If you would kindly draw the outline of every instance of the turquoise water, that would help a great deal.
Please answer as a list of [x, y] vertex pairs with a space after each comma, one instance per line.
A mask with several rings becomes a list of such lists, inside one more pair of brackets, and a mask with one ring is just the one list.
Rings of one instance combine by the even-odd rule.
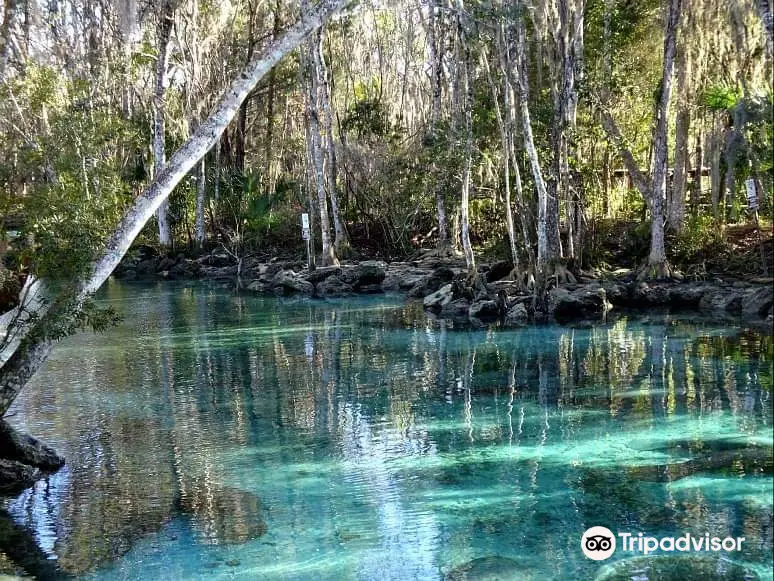
[[[111, 284], [101, 295], [125, 316], [123, 324], [102, 335], [86, 333], [65, 340], [14, 406], [12, 422], [53, 445], [68, 458], [67, 468], [15, 499], [4, 501], [1, 516], [26, 532], [35, 546], [26, 569], [42, 577], [68, 574], [90, 579], [592, 579], [610, 574], [609, 563], [636, 556], [616, 553], [604, 564], [587, 559], [580, 550], [580, 536], [590, 525], [652, 536], [703, 535], [745, 537], [742, 551], [695, 558], [691, 570], [708, 567], [722, 578], [772, 578], [772, 338], [741, 329], [666, 316], [617, 321], [591, 328], [543, 327], [512, 331], [455, 329], [426, 317], [419, 306], [390, 297], [319, 301], [251, 297], [205, 286]], [[669, 563], [658, 574], [628, 573], [622, 578], [657, 579], [686, 565]], [[6, 540], [0, 543], [0, 572], [19, 551]]]

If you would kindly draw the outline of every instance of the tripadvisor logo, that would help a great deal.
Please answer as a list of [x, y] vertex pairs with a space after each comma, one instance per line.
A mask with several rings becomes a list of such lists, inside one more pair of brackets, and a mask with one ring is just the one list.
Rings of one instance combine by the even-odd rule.
[[585, 531], [581, 539], [581, 550], [587, 558], [597, 561], [601, 561], [610, 557], [616, 550], [618, 544], [616, 537], [620, 540], [620, 549], [626, 552], [648, 554], [652, 553], [659, 549], [664, 552], [718, 551], [737, 551], [741, 550], [745, 537], [712, 537], [708, 534], [701, 536], [695, 536], [688, 533], [679, 537], [668, 537], [656, 538], [639, 533], [635, 536], [631, 533], [620, 532], [616, 535], [606, 527], [594, 526]]

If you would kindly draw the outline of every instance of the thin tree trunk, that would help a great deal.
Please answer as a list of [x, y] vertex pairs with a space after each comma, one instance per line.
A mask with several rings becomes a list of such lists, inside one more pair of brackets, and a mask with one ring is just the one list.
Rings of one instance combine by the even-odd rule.
[[756, 2], [761, 20], [763, 24], [764, 31], [766, 35], [766, 46], [769, 58], [774, 58], [774, 14], [773, 16], [770, 0], [758, 0]]
[[609, 219], [612, 215], [611, 208], [611, 202], [610, 197], [612, 193], [611, 182], [610, 151], [609, 143], [605, 143], [605, 150], [603, 160], [603, 213], [604, 217]]
[[200, 249], [204, 246], [205, 238], [205, 216], [204, 216], [206, 204], [206, 168], [205, 163], [206, 155], [200, 161], [197, 177], [197, 191], [195, 215], [195, 239], [197, 247]]
[[676, 88], [679, 100], [675, 131], [674, 172], [672, 192], [668, 209], [668, 224], [671, 231], [680, 233], [683, 225], [685, 210], [686, 188], [688, 164], [688, 137], [690, 121], [690, 115], [687, 102], [687, 70], [688, 66], [686, 52], [688, 47], [683, 47], [678, 54]]
[[[442, 88], [442, 70], [438, 20], [436, 0], [429, 0], [427, 35], [431, 75], [431, 109], [429, 133], [429, 141], [431, 145], [435, 145], [437, 128], [441, 110]], [[438, 223], [438, 251], [447, 251], [451, 248], [448, 233], [448, 224], [443, 186], [438, 165], [433, 158], [431, 169], [432, 183], [435, 197]]]
[[[153, 147], [154, 159], [154, 177], [159, 175], [163, 171], [166, 159], [165, 152], [165, 96], [167, 77], [168, 49], [174, 14], [174, 6], [172, 0], [163, 0], [163, 5], [157, 30], [158, 54], [156, 69], [155, 85], [153, 105], [154, 115]], [[165, 198], [157, 212], [159, 243], [164, 247], [170, 248], [172, 244], [168, 202]]]
[[694, 216], [698, 215], [702, 192], [703, 166], [704, 161], [703, 156], [703, 149], [702, 145], [703, 141], [703, 136], [700, 130], [696, 137], [695, 165], [694, 172], [694, 180], [691, 198], [691, 211]]
[[[472, 126], [472, 113], [473, 91], [470, 75], [470, 51], [467, 44], [466, 33], [461, 22], [462, 16], [458, 11], [458, 31], [462, 52], [461, 71], [462, 75], [464, 127], [465, 133], [464, 157], [463, 164], [460, 215], [462, 244], [468, 272], [471, 277], [476, 277], [476, 267], [475, 258], [470, 238], [469, 207], [473, 139]], [[462, 0], [457, 0], [458, 10], [462, 9]]]
[[[248, 109], [250, 100], [249, 97], [241, 105], [237, 120], [235, 136], [234, 155], [234, 168], [237, 172], [239, 176], [243, 176], [245, 172], [247, 128]], [[256, 10], [253, 6], [252, 2], [248, 2], [247, 27], [247, 42], [246, 63], [249, 63], [252, 59], [255, 47], [255, 34], [254, 30], [255, 22], [254, 23]]]
[[[131, 244], [154, 213], [175, 187], [216, 143], [228, 124], [235, 118], [241, 104], [259, 81], [289, 52], [297, 46], [332, 14], [344, 6], [346, 0], [324, 0], [311, 9], [302, 11], [302, 16], [282, 37], [273, 42], [248, 66], [238, 75], [216, 105], [209, 116], [189, 139], [173, 154], [163, 171], [157, 173], [145, 191], [137, 197], [83, 277], [72, 282], [72, 298], [67, 303], [79, 308], [87, 298], [97, 291], [119, 263]], [[38, 313], [33, 324], [24, 326], [18, 348], [13, 352], [0, 369], [0, 417], [4, 415], [20, 391], [40, 367], [50, 351], [51, 343], [46, 337], [51, 327], [62, 314], [53, 301], [47, 301]]]
[[720, 202], [722, 193], [721, 174], [721, 146], [722, 134], [719, 121], [717, 114], [714, 114], [712, 131], [709, 137], [710, 147], [710, 177], [711, 201], [713, 216], [717, 224], [720, 224]]
[[[519, 259], [516, 242], [512, 208], [511, 203], [510, 164], [510, 144], [512, 127], [506, 125], [500, 108], [498, 95], [485, 51], [482, 55], [482, 59], [492, 95], [497, 120], [500, 131], [503, 160], [504, 187], [505, 193], [506, 226], [511, 254], [514, 266], [518, 271], [519, 265]], [[504, 91], [503, 89], [504, 106], [506, 110], [510, 107], [507, 83], [507, 70], [503, 70]], [[500, 62], [506, 61], [501, 55]], [[500, 51], [503, 43], [498, 43]]]
[[653, 141], [654, 162], [653, 167], [651, 215], [651, 246], [647, 265], [656, 271], [652, 274], [659, 276], [667, 274], [668, 269], [665, 250], [664, 233], [664, 200], [666, 185], [667, 162], [668, 114], [672, 88], [672, 77], [676, 48], [676, 39], [681, 13], [681, 0], [669, 0], [664, 47], [664, 58], [660, 97], [658, 106], [656, 128]]
[[320, 86], [319, 79], [319, 73], [317, 69], [315, 55], [317, 51], [317, 40], [312, 35], [307, 42], [307, 66], [308, 88], [306, 99], [306, 115], [308, 127], [308, 135], [307, 144], [315, 181], [320, 219], [322, 254], [322, 266], [338, 264], [338, 260], [335, 254], [335, 250], [331, 236], [330, 222], [325, 184], [325, 178], [323, 152], [322, 148], [319, 115]]
[[332, 91], [328, 72], [323, 53], [323, 38], [322, 31], [317, 31], [315, 35], [316, 49], [314, 55], [315, 69], [319, 77], [319, 100], [322, 111], [325, 134], [325, 144], [328, 191], [330, 197], [335, 236], [333, 244], [336, 256], [341, 256], [346, 250], [348, 245], [346, 232], [339, 207], [337, 184], [337, 169], [335, 145], [333, 134], [333, 124], [331, 108]]
[[11, 42], [11, 30], [16, 0], [6, 0], [3, 17], [2, 28], [0, 28], [0, 79], [4, 78], [7, 65]]
[[[274, 69], [269, 73], [268, 84], [268, 91], [266, 111], [266, 128], [264, 148], [264, 162], [265, 172], [268, 177], [268, 190], [273, 193], [275, 181], [272, 158], [274, 135], [276, 87], [276, 70]], [[276, 0], [273, 16], [272, 40], [279, 36], [281, 23], [281, 0]]]
[[[523, 18], [524, 14], [519, 14], [516, 19], [517, 29], [516, 50], [518, 71], [517, 75], [519, 88], [519, 101], [523, 132], [524, 144], [530, 163], [538, 200], [538, 217], [537, 232], [538, 250], [536, 266], [541, 279], [547, 278], [556, 261], [559, 257], [556, 242], [557, 235], [550, 237], [552, 241], [550, 244], [548, 231], [551, 226], [548, 215], [549, 211], [548, 194], [534, 140], [528, 102], [529, 94], [527, 64], [525, 46], [526, 42]], [[553, 224], [558, 229], [559, 225]]]

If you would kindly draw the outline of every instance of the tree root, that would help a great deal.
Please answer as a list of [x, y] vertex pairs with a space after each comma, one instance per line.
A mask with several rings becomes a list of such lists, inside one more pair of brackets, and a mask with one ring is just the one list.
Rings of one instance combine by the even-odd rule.
[[520, 292], [530, 291], [535, 288], [535, 274], [533, 269], [531, 268], [521, 271], [518, 268], [514, 267], [505, 279], [515, 281], [515, 289]]
[[63, 466], [65, 462], [54, 450], [32, 437], [18, 432], [5, 421], [0, 419], [0, 492], [13, 493], [30, 486], [38, 479], [42, 477], [47, 473], [54, 472]]
[[681, 278], [679, 272], [673, 268], [666, 260], [662, 263], [652, 264], [647, 263], [638, 269], [636, 276], [636, 280], [640, 282], [647, 281], [661, 281], [672, 280]]

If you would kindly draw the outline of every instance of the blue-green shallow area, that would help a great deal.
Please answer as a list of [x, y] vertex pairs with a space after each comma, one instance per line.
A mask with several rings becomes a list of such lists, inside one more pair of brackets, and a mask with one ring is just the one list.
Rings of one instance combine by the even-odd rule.
[[[772, 579], [772, 337], [750, 331], [662, 315], [581, 329], [551, 326], [514, 330], [457, 330], [427, 318], [420, 306], [392, 297], [316, 301], [251, 297], [208, 286], [110, 284], [99, 296], [125, 315], [123, 324], [102, 335], [82, 333], [63, 342], [14, 405], [12, 422], [54, 446], [68, 458], [67, 468], [3, 506], [8, 516], [31, 532], [43, 558], [55, 559], [60, 572], [92, 579], [534, 579], [590, 579], [610, 573], [610, 563], [637, 556], [617, 553], [604, 564], [588, 560], [580, 551], [580, 536], [590, 525], [654, 536], [704, 535], [746, 537], [742, 551], [688, 566], [665, 560], [632, 568], [632, 578], [668, 578], [666, 570], [685, 578], [685, 570], [744, 571], [747, 578]], [[11, 569], [15, 546], [0, 551], [0, 568]]]

